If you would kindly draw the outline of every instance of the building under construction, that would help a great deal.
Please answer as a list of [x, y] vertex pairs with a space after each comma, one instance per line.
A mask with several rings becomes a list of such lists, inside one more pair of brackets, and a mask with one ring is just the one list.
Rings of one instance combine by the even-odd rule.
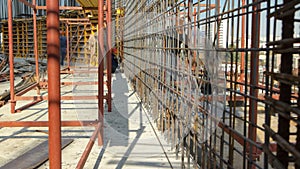
[[0, 5], [0, 148], [0, 169], [29, 168], [50, 169], [69, 168], [188, 168], [216, 169], [231, 168], [243, 169], [300, 168], [300, 0], [99, 0], [1, 0]]

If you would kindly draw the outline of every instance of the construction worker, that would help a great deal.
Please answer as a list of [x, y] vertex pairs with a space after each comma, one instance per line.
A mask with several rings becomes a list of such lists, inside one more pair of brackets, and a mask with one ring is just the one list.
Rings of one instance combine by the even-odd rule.
[[65, 33], [66, 32], [62, 31], [60, 33], [60, 64], [63, 65], [64, 65], [64, 61], [67, 51], [67, 39], [65, 35]]
[[112, 51], [112, 57], [111, 55], [112, 59], [112, 73], [115, 73], [117, 68], [118, 68], [118, 66], [119, 62], [118, 64], [117, 52], [118, 52], [116, 48], [113, 48]]

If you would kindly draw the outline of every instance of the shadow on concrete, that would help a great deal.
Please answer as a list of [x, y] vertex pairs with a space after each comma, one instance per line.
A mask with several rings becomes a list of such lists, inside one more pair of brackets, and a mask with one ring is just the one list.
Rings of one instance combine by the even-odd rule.
[[102, 160], [102, 156], [103, 157], [108, 144], [106, 143], [108, 142], [105, 142], [102, 148], [99, 153], [98, 157], [94, 166], [93, 169], [98, 169]]
[[128, 101], [129, 97], [126, 95], [129, 91], [129, 88], [127, 83], [127, 79], [120, 74], [121, 73], [116, 73], [112, 83], [113, 100], [112, 105], [112, 112], [105, 112], [104, 119], [105, 120], [104, 125], [105, 142], [108, 143], [110, 147], [115, 146], [128, 146], [129, 130], [129, 122]]
[[[122, 168], [126, 162], [144, 131], [145, 127], [142, 122], [142, 107], [141, 103], [137, 102], [135, 107], [128, 107], [129, 99], [135, 92], [129, 93], [129, 88], [127, 80], [122, 73], [116, 73], [112, 84], [112, 90], [114, 95], [113, 100], [113, 105], [112, 112], [105, 112], [104, 134], [105, 136], [104, 146], [100, 152], [94, 168], [95, 169], [99, 167], [103, 156], [105, 151], [106, 151], [107, 147], [116, 147], [123, 146], [126, 148], [115, 149], [115, 152], [111, 152], [119, 155], [117, 156], [121, 155], [121, 159], [115, 162], [117, 169]], [[129, 119], [135, 112], [139, 112], [140, 120], [134, 123], [138, 123], [139, 125], [137, 130], [129, 130]], [[133, 138], [129, 138], [129, 132], [135, 132], [136, 134]], [[129, 145], [129, 140], [131, 141]]]
[[142, 126], [142, 128], [141, 128], [137, 131], [137, 135], [136, 136], [130, 145], [127, 150], [124, 154], [122, 158], [119, 162], [116, 168], [119, 169], [121, 169], [123, 167], [131, 153], [138, 141], [144, 131], [145, 127], [146, 126]]

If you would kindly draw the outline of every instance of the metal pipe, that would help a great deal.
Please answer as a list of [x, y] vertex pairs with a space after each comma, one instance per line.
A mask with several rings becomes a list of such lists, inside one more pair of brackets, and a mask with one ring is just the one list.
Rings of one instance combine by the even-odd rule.
[[61, 82], [61, 85], [98, 85], [98, 82], [96, 81], [86, 81], [82, 82]]
[[[60, 100], [94, 100], [98, 98], [98, 96], [94, 95], [96, 96], [61, 96]], [[16, 100], [41, 100], [39, 99], [44, 100], [48, 100], [50, 99], [46, 96], [18, 96], [17, 95]], [[102, 97], [106, 99], [106, 96], [104, 96]]]
[[266, 145], [264, 145], [262, 146], [264, 151], [268, 156], [269, 157], [268, 160], [269, 162], [272, 166], [273, 167], [277, 169], [285, 169], [273, 153], [270, 151], [268, 146]]
[[104, 119], [103, 118], [104, 114], [103, 99], [104, 86], [103, 82], [104, 76], [103, 78], [104, 66], [103, 60], [104, 58], [103, 51], [104, 53], [103, 38], [103, 33], [104, 15], [103, 10], [104, 2], [101, 0], [99, 0], [98, 3], [98, 50], [98, 84], [98, 119], [100, 122], [101, 123], [100, 132], [98, 132], [98, 145], [103, 145], [103, 123]]
[[81, 157], [79, 162], [78, 163], [76, 167], [76, 169], [82, 169], [84, 166], [93, 146], [96, 138], [97, 138], [97, 134], [98, 134], [101, 127], [101, 123], [97, 123], [99, 124], [97, 125], [95, 130], [90, 139], [84, 151], [82, 156]]
[[111, 58], [112, 52], [111, 48], [112, 50], [112, 23], [111, 18], [112, 14], [111, 10], [112, 10], [111, 4], [111, 0], [107, 0], [106, 2], [107, 10], [106, 20], [107, 24], [107, 35], [108, 33], [107, 40], [108, 46], [107, 63], [107, 79], [108, 97], [107, 101], [108, 107], [108, 112], [111, 112], [112, 110], [112, 91], [111, 87], [112, 69], [112, 60]]
[[[294, 156], [296, 160], [295, 161], [296, 164], [300, 165], [300, 161], [296, 159], [300, 159], [300, 152], [296, 150], [296, 148], [288, 142], [289, 141], [279, 135], [279, 133], [274, 132], [270, 127], [264, 124], [263, 126], [266, 130], [266, 132], [269, 132], [271, 137], [277, 142], [279, 146], [277, 146], [277, 150], [280, 146], [281, 147], [285, 149], [285, 151], [289, 152]], [[285, 168], [285, 164], [283, 164]]]
[[12, 2], [11, 0], [7, 0], [8, 14], [8, 32], [9, 50], [9, 58], [10, 76], [10, 99], [11, 109], [11, 113], [15, 113], [16, 102], [15, 97], [14, 80], [14, 63], [13, 46], [13, 27], [12, 10]]
[[[48, 127], [50, 123], [49, 121], [0, 121], [0, 127]], [[61, 121], [61, 126], [66, 127], [86, 126], [95, 126], [100, 122], [98, 121]]]
[[[258, 89], [255, 87], [258, 86], [258, 80], [259, 74], [258, 70], [259, 62], [259, 52], [257, 51], [252, 51], [251, 54], [251, 60], [250, 64], [251, 69], [250, 76], [250, 86], [251, 84], [250, 91], [250, 95], [255, 97], [256, 99], [258, 96]], [[251, 47], [254, 48], [259, 48], [260, 36], [260, 21], [259, 4], [253, 6], [252, 23]], [[250, 123], [248, 129], [248, 136], [251, 140], [256, 141], [257, 134], [257, 130], [255, 126], [252, 124], [257, 124], [257, 100], [253, 99], [250, 98], [249, 115], [249, 119]], [[253, 159], [252, 151], [253, 149], [251, 143], [250, 145], [250, 159], [248, 165], [250, 168], [255, 166], [251, 162]], [[253, 3], [257, 3], [257, 0], [254, 0]]]
[[14, 112], [18, 113], [33, 106], [37, 104], [42, 101], [44, 100], [41, 99], [39, 100], [35, 100], [30, 103], [23, 106], [15, 110], [17, 111]]
[[[96, 71], [91, 70], [79, 71], [81, 70], [76, 70], [76, 73], [81, 73], [90, 74], [94, 74], [99, 72], [95, 70]], [[75, 72], [73, 70], [69, 70], [65, 69], [66, 70], [62, 70], [61, 73], [62, 74], [74, 74]]]
[[70, 66], [70, 54], [69, 50], [70, 52], [70, 47], [69, 42], [70, 44], [69, 35], [69, 23], [67, 20], [66, 25], [66, 32], [67, 46], [67, 54], [66, 52], [67, 58], [67, 70], [71, 71], [69, 70], [71, 69]]
[[28, 6], [34, 9], [36, 8], [36, 5], [33, 1], [32, 4], [29, 2], [25, 0], [19, 0], [19, 2], [21, 2], [27, 6]]
[[[298, 151], [300, 151], [300, 126], [298, 123], [297, 127], [296, 136], [296, 142], [295, 146]], [[298, 87], [298, 93], [297, 104], [299, 110], [300, 107], [300, 87]], [[298, 76], [300, 76], [300, 59], [298, 59]], [[295, 164], [295, 169], [300, 169], [300, 165]], [[300, 121], [300, 116], [299, 114], [297, 120]]]
[[[39, 69], [39, 64], [38, 60], [39, 60], [38, 52], [38, 48], [37, 31], [37, 18], [36, 13], [37, 15], [37, 10], [35, 9], [33, 9], [33, 27], [34, 31], [33, 29], [34, 37], [34, 52], [35, 58], [36, 70], [35, 68], [36, 74], [36, 81], [39, 85], [40, 80]], [[37, 86], [37, 93], [39, 96], [40, 92], [40, 88], [41, 87]], [[35, 7], [36, 3], [36, 0], [33, 0], [32, 3]]]
[[17, 98], [17, 96], [21, 96], [25, 94], [34, 88], [36, 88], [39, 84], [35, 82], [32, 83], [28, 85], [25, 86], [28, 86], [20, 91], [16, 91], [15, 97]]
[[69, 22], [68, 25], [80, 25], [78, 24], [83, 25], [90, 25], [92, 24], [87, 22], [83, 23], [85, 22], [81, 23], [83, 22], [79, 22], [75, 21], [77, 22]]
[[[85, 81], [83, 82], [61, 82], [61, 85], [67, 85], [65, 86], [70, 85], [98, 85], [98, 82], [96, 81]], [[47, 85], [47, 82], [40, 82], [40, 85]]]
[[[282, 21], [282, 39], [286, 39], [293, 38], [294, 28], [294, 15], [289, 15], [291, 16], [284, 17]], [[290, 123], [289, 119], [284, 118], [283, 116], [279, 115], [278, 126], [278, 133], [284, 140], [289, 141], [290, 137]], [[280, 72], [286, 74], [292, 74], [293, 62], [293, 54], [291, 53], [283, 53], [281, 57], [281, 63]], [[288, 104], [291, 104], [291, 85], [280, 82], [280, 96], [279, 100]], [[279, 160], [283, 165], [286, 168], [288, 168], [289, 162], [289, 154], [285, 147], [279, 146], [278, 145], [277, 152], [277, 156]], [[284, 49], [293, 48], [293, 44], [283, 43], [282, 45], [282, 49]], [[288, 0], [284, 0], [284, 5], [285, 5], [291, 2]], [[290, 115], [290, 111], [286, 111], [285, 114]]]
[[90, 20], [86, 18], [61, 18], [58, 20], [63, 21], [69, 21], [74, 22], [72, 21], [77, 22], [89, 22]]
[[[245, 8], [242, 8], [242, 21], [241, 25], [242, 29], [241, 36], [241, 48], [244, 49], [245, 47], [245, 25], [246, 27], [245, 22]], [[245, 52], [243, 52], [241, 53], [240, 68], [241, 73], [240, 75], [240, 79], [243, 83], [245, 80]], [[246, 6], [245, 5], [245, 0], [242, 0], [242, 7]], [[243, 85], [240, 85], [240, 91], [243, 92]]]
[[48, 66], [48, 93], [49, 93], [48, 97], [49, 101], [48, 104], [49, 108], [48, 112], [49, 124], [49, 154], [50, 168], [57, 169], [61, 169], [61, 130], [60, 97], [60, 57], [59, 22], [59, 0], [47, 0], [47, 44]]
[[[82, 10], [84, 9], [82, 7], [68, 6], [61, 6], [60, 5], [59, 10]], [[47, 6], [36, 6], [35, 8], [39, 10], [46, 10]], [[89, 8], [84, 8], [86, 10], [92, 9], [96, 10], [92, 7], [87, 7]]]

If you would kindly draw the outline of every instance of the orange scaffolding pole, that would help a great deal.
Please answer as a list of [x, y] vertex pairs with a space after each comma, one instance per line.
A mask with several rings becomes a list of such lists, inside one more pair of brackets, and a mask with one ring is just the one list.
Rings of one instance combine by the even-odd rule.
[[57, 169], [61, 169], [61, 125], [60, 120], [61, 122], [60, 97], [61, 92], [60, 89], [60, 46], [59, 41], [60, 43], [59, 36], [60, 36], [59, 29], [59, 0], [47, 0], [47, 44], [48, 66], [48, 90], [49, 92], [48, 97], [49, 101], [48, 104], [49, 108], [48, 112], [49, 120], [49, 154], [50, 168]]

